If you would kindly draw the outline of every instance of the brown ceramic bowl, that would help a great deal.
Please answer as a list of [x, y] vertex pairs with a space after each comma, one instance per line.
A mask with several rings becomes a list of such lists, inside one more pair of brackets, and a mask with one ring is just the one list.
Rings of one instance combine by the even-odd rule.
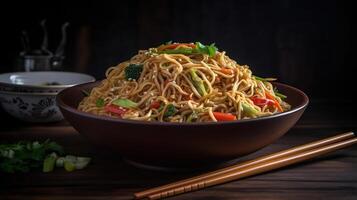
[[296, 123], [303, 113], [309, 101], [307, 96], [301, 91], [293, 87], [279, 83], [274, 84], [281, 92], [287, 95], [286, 101], [292, 106], [292, 110], [274, 115], [265, 117], [229, 122], [185, 123], [146, 122], [142, 121], [124, 120], [115, 118], [99, 116], [87, 113], [77, 110], [77, 106], [84, 96], [82, 90], [90, 91], [94, 87], [100, 82], [93, 82], [75, 86], [64, 90], [59, 93], [57, 97], [57, 102], [64, 116], [73, 126], [76, 130], [89, 139], [93, 144], [111, 149], [128, 160], [151, 165], [177, 167], [217, 164], [226, 161], [254, 152], [272, 143], [284, 134]]

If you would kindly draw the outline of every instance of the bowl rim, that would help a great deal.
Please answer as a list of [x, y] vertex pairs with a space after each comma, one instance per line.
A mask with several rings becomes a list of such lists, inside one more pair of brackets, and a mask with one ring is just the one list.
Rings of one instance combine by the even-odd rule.
[[[162, 126], [216, 126], [234, 124], [239, 124], [252, 122], [266, 120], [276, 118], [294, 113], [298, 111], [306, 108], [309, 103], [309, 99], [307, 95], [301, 90], [289, 85], [277, 82], [273, 82], [272, 84], [282, 86], [294, 91], [300, 94], [303, 98], [302, 103], [296, 107], [288, 111], [283, 112], [272, 115], [255, 118], [238, 120], [232, 121], [210, 122], [197, 122], [193, 123], [179, 122], [170, 122], [148, 121], [131, 120], [125, 119], [115, 118], [107, 116], [101, 116], [81, 111], [68, 105], [64, 103], [62, 99], [62, 95], [69, 89], [74, 89], [72, 88], [67, 88], [63, 90], [58, 93], [56, 98], [57, 104], [60, 108], [84, 117], [99, 120], [103, 120], [113, 122], [129, 124], [133, 125]], [[73, 87], [80, 87], [87, 84], [92, 84], [90, 83], [80, 84]], [[95, 82], [101, 82], [100, 80]]]
[[8, 91], [1, 91], [0, 89], [0, 95], [2, 94], [9, 95], [13, 95], [30, 96], [55, 96], [60, 92], [24, 92]]
[[[72, 87], [79, 84], [73, 83], [75, 84], [71, 84], [53, 85], [40, 85], [24, 84], [20, 84], [8, 83], [0, 81], [0, 86], [16, 88], [36, 89], [60, 89]], [[32, 71], [30, 72], [12, 72], [4, 73], [0, 74], [5, 76], [7, 75], [20, 74], [24, 74], [43, 73], [59, 73], [77, 75], [82, 75], [86, 76], [91, 80], [85, 83], [89, 83], [97, 81], [96, 80], [94, 77], [88, 74], [76, 72], [62, 71]], [[86, 84], [84, 83], [79, 83], [82, 84]]]

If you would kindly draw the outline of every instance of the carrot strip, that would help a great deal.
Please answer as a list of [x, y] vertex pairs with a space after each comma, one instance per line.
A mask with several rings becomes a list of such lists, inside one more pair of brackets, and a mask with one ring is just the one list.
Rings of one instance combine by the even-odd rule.
[[273, 97], [275, 96], [273, 96], [268, 92], [266, 90], [265, 94], [267, 98], [274, 101], [274, 105], [277, 107], [280, 112], [283, 112], [283, 110], [281, 106], [278, 101]]
[[224, 67], [223, 66], [220, 70], [221, 72], [225, 74], [230, 75], [234, 73], [232, 69]]

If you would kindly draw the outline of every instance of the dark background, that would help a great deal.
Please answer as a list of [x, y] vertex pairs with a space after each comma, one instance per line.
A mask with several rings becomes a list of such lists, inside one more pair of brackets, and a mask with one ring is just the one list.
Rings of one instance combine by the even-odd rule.
[[[100, 80], [108, 67], [128, 59], [140, 49], [145, 49], [170, 40], [181, 42], [200, 41], [204, 43], [215, 42], [219, 48], [241, 64], [248, 64], [256, 75], [278, 77], [279, 81], [293, 85], [305, 91], [311, 99], [310, 104], [297, 124], [283, 137], [262, 150], [241, 160], [246, 160], [346, 131], [357, 131], [356, 84], [354, 42], [356, 36], [353, 32], [355, 21], [356, 8], [354, 1], [320, 0], [260, 0], [216, 0], [212, 1], [194, 0], [145, 0], [88, 1], [78, 0], [25, 0], [0, 1], [0, 73], [14, 71], [15, 58], [22, 49], [20, 41], [21, 30], [28, 30], [31, 37], [31, 46], [39, 48], [42, 36], [39, 22], [46, 17], [48, 24], [51, 51], [55, 49], [60, 39], [60, 25], [66, 21], [71, 23], [68, 34], [69, 39], [66, 51], [66, 70], [90, 73]], [[9, 116], [0, 109], [0, 142], [26, 140], [40, 140], [50, 139], [64, 146], [67, 152], [77, 155], [87, 155], [93, 157], [93, 163], [87, 169], [69, 174], [60, 169], [51, 175], [38, 172], [4, 175], [0, 174], [0, 189], [0, 199], [85, 199], [89, 196], [93, 199], [131, 199], [134, 192], [191, 176], [182, 172], [146, 171], [127, 165], [118, 155], [99, 153], [104, 149], [92, 146], [85, 137], [80, 135], [66, 122], [43, 124], [24, 123]], [[290, 167], [269, 173], [183, 196], [181, 199], [356, 199], [357, 161], [357, 152], [355, 147], [299, 165]], [[273, 129], [267, 128], [267, 135], [272, 134]], [[104, 138], [106, 133], [100, 132]]]
[[265, 1], [249, 0], [243, 1], [233, 0], [205, 1], [201, 0], [189, 1], [185, 0], [173, 1], [162, 0], [152, 1], [127, 0], [129, 1], [32, 1], [16, 2], [0, 6], [0, 18], [2, 26], [0, 36], [0, 73], [14, 71], [15, 58], [22, 49], [20, 38], [21, 30], [28, 30], [32, 47], [39, 47], [42, 39], [42, 34], [39, 23], [42, 19], [47, 19], [50, 46], [51, 50], [55, 49], [60, 39], [60, 25], [66, 21], [71, 23], [68, 35], [69, 40], [66, 49], [66, 70], [89, 73], [99, 79], [103, 78], [106, 68], [131, 57], [140, 49], [145, 49], [170, 40], [181, 42], [200, 41], [204, 43], [215, 42], [220, 50], [225, 50], [230, 57], [242, 64], [249, 64], [254, 73], [260, 76], [276, 77], [281, 81], [297, 87], [303, 90], [313, 99], [326, 98], [351, 98], [356, 90], [354, 86], [354, 58], [352, 41], [353, 7], [351, 2], [327, 0], [323, 1], [289, 0]]

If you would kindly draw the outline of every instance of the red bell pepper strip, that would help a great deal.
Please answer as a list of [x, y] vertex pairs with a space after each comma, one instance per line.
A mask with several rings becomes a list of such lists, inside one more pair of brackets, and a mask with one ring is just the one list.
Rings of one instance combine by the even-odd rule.
[[151, 104], [150, 108], [157, 109], [160, 107], [161, 103], [158, 101], [153, 101]]
[[106, 111], [112, 113], [116, 114], [120, 116], [122, 116], [127, 110], [123, 108], [113, 105], [107, 105], [105, 108]]
[[275, 102], [274, 103], [274, 104], [280, 112], [283, 112], [283, 110], [281, 106], [278, 101], [273, 97], [275, 96], [273, 96], [268, 92], [266, 90], [265, 94], [267, 98]]
[[214, 112], [213, 113], [213, 114], [217, 121], [233, 121], [237, 119], [236, 116], [230, 113]]
[[254, 96], [250, 98], [253, 102], [256, 105], [262, 107], [266, 105], [271, 106], [275, 106], [275, 101], [271, 100], [272, 99], [260, 98], [256, 96]]

